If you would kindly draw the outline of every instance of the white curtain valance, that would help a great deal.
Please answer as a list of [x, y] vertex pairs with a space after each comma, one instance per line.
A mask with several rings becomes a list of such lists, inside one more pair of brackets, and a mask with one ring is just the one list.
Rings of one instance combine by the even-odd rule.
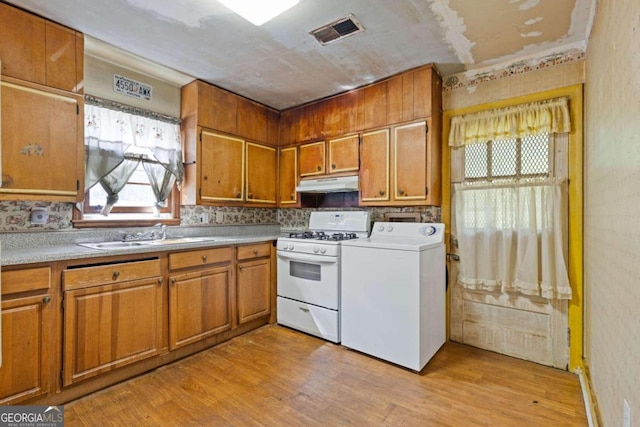
[[478, 113], [456, 116], [451, 119], [451, 127], [449, 135], [449, 146], [456, 147], [476, 143], [484, 143], [491, 140], [500, 140], [520, 138], [533, 135], [570, 132], [571, 128], [570, 117], [567, 97], [563, 97], [544, 101], [518, 105], [511, 107], [486, 111]]

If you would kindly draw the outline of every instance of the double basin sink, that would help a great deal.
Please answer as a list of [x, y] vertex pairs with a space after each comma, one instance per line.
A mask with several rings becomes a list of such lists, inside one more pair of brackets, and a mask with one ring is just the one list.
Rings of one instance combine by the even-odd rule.
[[176, 244], [195, 243], [209, 241], [217, 241], [230, 240], [230, 238], [218, 237], [180, 237], [178, 238], [172, 238], [152, 240], [126, 241], [114, 241], [90, 243], [78, 243], [79, 246], [87, 247], [92, 249], [105, 250], [123, 249], [148, 246], [158, 246]]

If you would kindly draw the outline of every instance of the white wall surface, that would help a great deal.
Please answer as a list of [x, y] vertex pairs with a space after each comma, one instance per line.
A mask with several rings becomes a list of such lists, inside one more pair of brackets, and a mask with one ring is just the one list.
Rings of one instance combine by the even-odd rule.
[[617, 0], [613, 1], [599, 1], [587, 54], [585, 96], [585, 231], [585, 354], [602, 421], [604, 426], [623, 426], [623, 399], [627, 399], [631, 408], [632, 426], [640, 426], [640, 50], [640, 0]]

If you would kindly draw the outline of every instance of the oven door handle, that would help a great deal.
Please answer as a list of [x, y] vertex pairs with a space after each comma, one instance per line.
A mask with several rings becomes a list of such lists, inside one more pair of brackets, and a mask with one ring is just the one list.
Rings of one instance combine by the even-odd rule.
[[301, 254], [286, 253], [278, 252], [277, 255], [279, 257], [288, 260], [299, 261], [311, 263], [322, 264], [334, 264], [338, 262], [338, 257], [326, 257]]

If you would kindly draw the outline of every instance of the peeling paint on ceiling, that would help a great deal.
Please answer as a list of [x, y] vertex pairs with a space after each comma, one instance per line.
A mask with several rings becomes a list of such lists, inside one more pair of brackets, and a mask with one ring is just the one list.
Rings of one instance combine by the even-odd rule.
[[[471, 74], [504, 67], [517, 61], [527, 61], [567, 52], [585, 51], [597, 0], [375, 0], [300, 0], [298, 5], [260, 27], [253, 26], [214, 0], [111, 0], [107, 3], [88, 0], [3, 0], [85, 33], [93, 38], [128, 52], [120, 57], [141, 58], [227, 89], [277, 109], [284, 109], [361, 86], [427, 63], [434, 63], [444, 76], [465, 71]], [[308, 32], [350, 14], [354, 15], [367, 30], [326, 46], [320, 46]]]

